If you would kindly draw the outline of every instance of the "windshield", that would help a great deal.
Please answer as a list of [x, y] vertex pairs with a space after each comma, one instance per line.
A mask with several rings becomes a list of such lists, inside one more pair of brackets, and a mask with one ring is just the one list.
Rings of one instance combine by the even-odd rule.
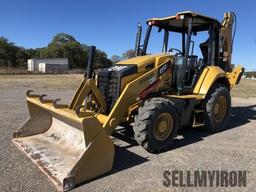
[[[174, 54], [178, 54], [178, 52], [180, 56], [184, 56], [185, 52], [185, 44], [187, 36], [187, 34], [185, 33], [169, 31], [159, 29], [159, 27], [149, 25], [148, 28], [144, 43], [145, 54], [151, 54], [165, 52], [171, 52]], [[202, 32], [192, 33], [191, 35], [189, 53], [189, 55], [197, 55], [199, 59], [200, 58], [204, 58], [201, 51], [201, 47], [203, 43], [207, 42], [207, 40], [209, 36], [208, 31], [200, 31]]]
[[176, 50], [180, 50], [182, 53], [182, 33], [175, 32], [169, 31], [164, 30], [154, 26], [150, 26], [149, 24], [147, 31], [144, 42], [143, 51], [144, 54], [149, 54], [165, 52], [169, 52], [171, 50], [169, 49], [175, 48]]
[[[159, 28], [157, 27], [153, 27], [151, 31], [150, 37], [148, 43], [146, 54], [159, 53], [163, 52], [167, 52], [172, 48], [179, 49], [177, 50], [182, 50], [182, 33], [173, 32], [162, 30], [159, 33]], [[165, 37], [166, 35], [166, 39]], [[166, 41], [168, 42], [165, 42]]]

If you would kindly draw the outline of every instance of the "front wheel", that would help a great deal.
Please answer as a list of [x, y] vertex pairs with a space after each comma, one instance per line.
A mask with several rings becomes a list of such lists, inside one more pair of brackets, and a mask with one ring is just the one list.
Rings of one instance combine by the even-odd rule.
[[146, 101], [143, 106], [139, 108], [138, 114], [135, 118], [134, 126], [133, 126], [135, 138], [137, 142], [141, 145], [148, 151], [154, 153], [158, 153], [167, 149], [171, 145], [173, 144], [173, 138], [176, 136], [178, 127], [178, 116], [175, 108], [170, 100], [163, 98], [153, 98]]
[[215, 84], [208, 94], [205, 100], [204, 105], [205, 111], [204, 115], [204, 119], [205, 129], [211, 132], [217, 132], [223, 130], [227, 125], [229, 120], [231, 107], [231, 100], [230, 93], [227, 87], [224, 86], [219, 84]]

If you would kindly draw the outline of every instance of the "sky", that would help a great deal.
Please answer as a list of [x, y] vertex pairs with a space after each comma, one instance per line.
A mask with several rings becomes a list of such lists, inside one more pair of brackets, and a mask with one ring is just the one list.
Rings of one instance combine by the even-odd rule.
[[[233, 51], [233, 56], [232, 63], [243, 65], [248, 70], [256, 70], [256, 13], [255, 9], [256, 5], [256, 1], [238, 0], [158, 0], [151, 1], [145, 0], [85, 0], [0, 0], [0, 36], [4, 36], [17, 45], [27, 48], [32, 48], [45, 47], [52, 39], [55, 34], [62, 32], [73, 35], [79, 42], [94, 46], [105, 51], [109, 57], [115, 54], [120, 55], [128, 49], [134, 48], [137, 25], [139, 21], [142, 25], [144, 30], [146, 30], [146, 20], [152, 17], [162, 17], [174, 15], [178, 12], [183, 11], [190, 10], [222, 20], [224, 12], [233, 11], [236, 13], [238, 22]], [[154, 52], [161, 52], [159, 48], [162, 44], [162, 35], [158, 34], [153, 36], [149, 44]], [[170, 36], [169, 47], [179, 47], [179, 42]]]

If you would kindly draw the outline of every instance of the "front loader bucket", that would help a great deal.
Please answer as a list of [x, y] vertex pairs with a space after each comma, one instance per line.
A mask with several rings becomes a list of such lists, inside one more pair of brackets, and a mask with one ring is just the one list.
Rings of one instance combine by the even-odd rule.
[[53, 183], [59, 191], [65, 191], [75, 187], [77, 185], [88, 180], [101, 175], [111, 170], [114, 157], [114, 146], [109, 136], [98, 120], [93, 114], [92, 112], [88, 112], [86, 116], [80, 117], [75, 112], [64, 105], [58, 105], [50, 100], [44, 100], [42, 96], [33, 95], [35, 96], [27, 97], [27, 103], [30, 115], [29, 119], [25, 123], [14, 135], [13, 142], [22, 152], [24, 152]]

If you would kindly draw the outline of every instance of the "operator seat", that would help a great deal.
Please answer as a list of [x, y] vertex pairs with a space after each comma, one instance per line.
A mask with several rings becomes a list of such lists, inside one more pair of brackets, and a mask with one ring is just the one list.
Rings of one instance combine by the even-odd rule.
[[209, 39], [207, 39], [207, 40], [199, 45], [200, 48], [203, 56], [203, 63], [206, 64], [208, 59], [208, 49]]

